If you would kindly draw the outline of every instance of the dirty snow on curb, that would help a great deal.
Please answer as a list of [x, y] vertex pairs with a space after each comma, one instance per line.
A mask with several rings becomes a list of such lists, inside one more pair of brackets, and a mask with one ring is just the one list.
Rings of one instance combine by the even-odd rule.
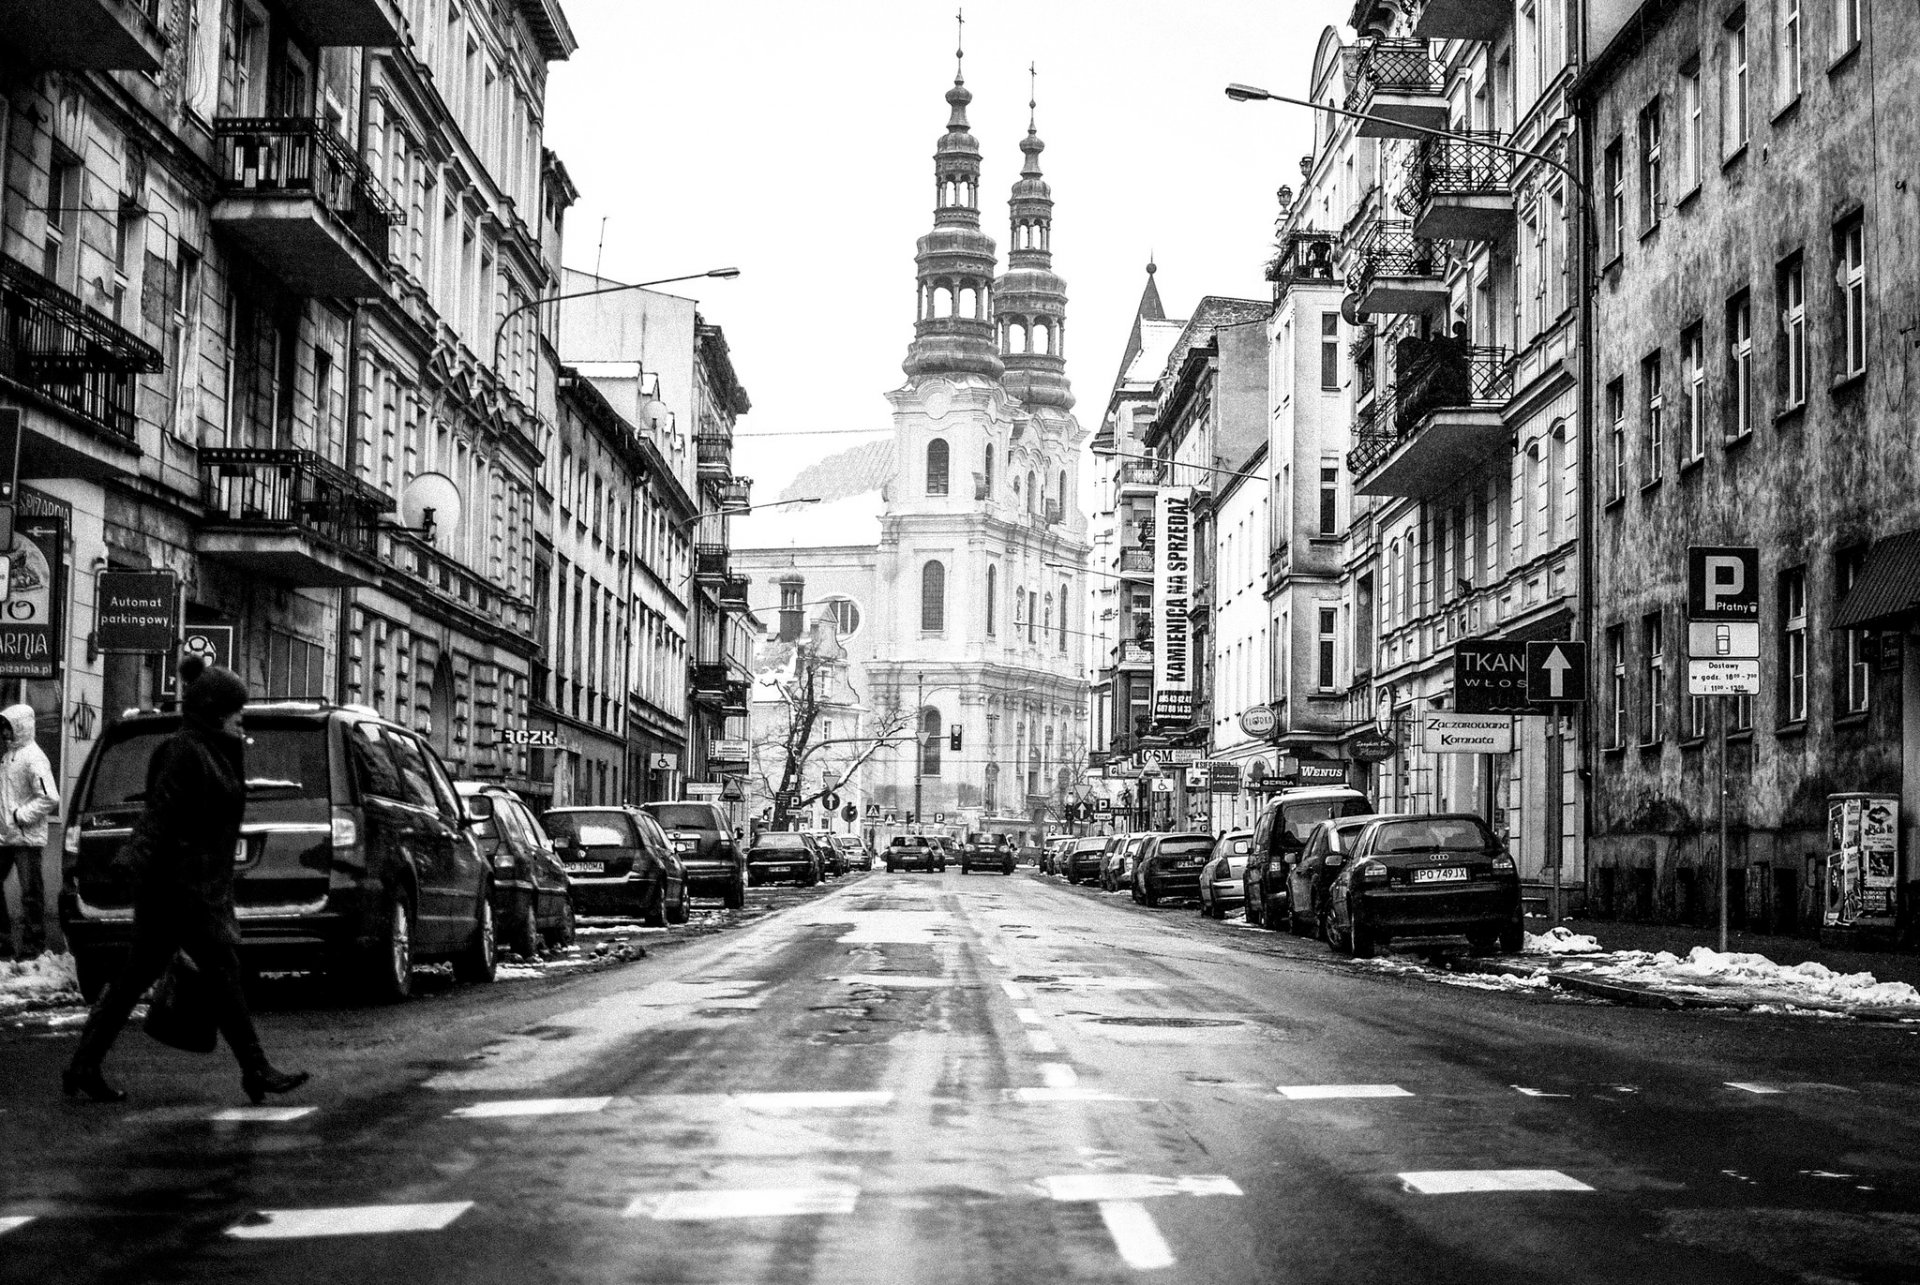
[[1555, 926], [1545, 933], [1537, 935], [1530, 933], [1524, 935], [1522, 954], [1573, 955], [1594, 954], [1601, 953], [1602, 947], [1596, 938], [1590, 935], [1576, 934], [1564, 926]]
[[0, 961], [0, 1014], [11, 1014], [26, 1010], [78, 1005], [82, 1002], [72, 955], [47, 953], [32, 960], [15, 961], [11, 960]]
[[1920, 1006], [1920, 990], [1905, 982], [1878, 982], [1871, 972], [1842, 974], [1814, 961], [1785, 967], [1757, 953], [1721, 952], [1697, 945], [1683, 959], [1669, 952], [1626, 951], [1595, 961], [1582, 961], [1561, 965], [1563, 972], [1697, 994], [1825, 1002], [1867, 1007]]

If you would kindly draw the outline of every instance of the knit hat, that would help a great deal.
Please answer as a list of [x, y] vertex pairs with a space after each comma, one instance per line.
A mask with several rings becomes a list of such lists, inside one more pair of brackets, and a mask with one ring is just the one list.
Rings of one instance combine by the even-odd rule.
[[209, 727], [216, 726], [244, 706], [249, 696], [243, 680], [231, 670], [208, 664], [202, 656], [188, 654], [179, 661], [178, 669], [183, 691], [183, 707], [188, 718]]

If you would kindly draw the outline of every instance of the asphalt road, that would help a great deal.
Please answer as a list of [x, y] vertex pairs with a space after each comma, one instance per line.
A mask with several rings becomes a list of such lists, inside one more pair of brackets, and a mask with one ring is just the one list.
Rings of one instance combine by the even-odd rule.
[[949, 873], [858, 876], [738, 926], [648, 938], [649, 958], [609, 968], [447, 988], [397, 1008], [342, 1010], [269, 988], [263, 1027], [276, 1060], [316, 1073], [283, 1113], [246, 1112], [230, 1062], [165, 1051], [131, 1030], [109, 1068], [137, 1096], [125, 1107], [67, 1104], [53, 1093], [73, 1029], [0, 1031], [0, 1279], [28, 1282], [263, 1281], [847, 1283], [1096, 1281], [1743, 1282], [1920, 1281], [1920, 1028], [1759, 1014], [1669, 1013], [1580, 1002], [1552, 993], [1484, 990], [1332, 958], [1322, 946], [1021, 875], [964, 877]]

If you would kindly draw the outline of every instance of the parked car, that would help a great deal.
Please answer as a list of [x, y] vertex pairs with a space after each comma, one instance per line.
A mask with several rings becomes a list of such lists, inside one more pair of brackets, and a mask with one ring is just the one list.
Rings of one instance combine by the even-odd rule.
[[1315, 825], [1332, 818], [1375, 814], [1374, 806], [1365, 794], [1347, 787], [1300, 787], [1282, 790], [1268, 806], [1254, 827], [1253, 843], [1244, 877], [1245, 914], [1249, 923], [1268, 923], [1264, 913], [1269, 903], [1286, 899], [1286, 868], [1296, 861]]
[[1076, 841], [1072, 836], [1055, 836], [1048, 839], [1044, 845], [1038, 864], [1038, 871], [1045, 876], [1063, 873], [1065, 855], [1070, 853]]
[[969, 835], [961, 852], [960, 867], [962, 875], [971, 874], [975, 869], [996, 870], [1009, 877], [1014, 871], [1017, 855], [1016, 847], [1009, 836], [1002, 834], [976, 832]]
[[903, 835], [894, 837], [885, 852], [885, 866], [889, 873], [910, 869], [944, 871], [946, 864], [946, 851], [932, 836]]
[[844, 859], [839, 848], [833, 842], [833, 837], [830, 831], [820, 830], [809, 830], [804, 832], [813, 844], [821, 862], [821, 875], [823, 879], [838, 878], [846, 873]]
[[684, 865], [689, 892], [702, 897], [720, 897], [726, 909], [742, 908], [748, 881], [746, 853], [738, 832], [719, 805], [699, 800], [648, 802], [640, 807], [659, 824]]
[[1200, 874], [1199, 889], [1200, 911], [1202, 915], [1217, 919], [1224, 918], [1231, 908], [1243, 905], [1245, 892], [1244, 873], [1252, 842], [1252, 830], [1232, 830], [1221, 836], [1215, 843], [1209, 861]]
[[685, 923], [689, 917], [688, 890], [684, 864], [654, 818], [635, 806], [566, 806], [549, 810], [541, 818], [542, 827], [553, 838], [572, 884], [576, 907], [583, 913], [633, 916], [654, 927]]
[[1316, 826], [1301, 854], [1286, 867], [1284, 895], [1266, 900], [1265, 921], [1276, 928], [1283, 917], [1294, 935], [1323, 937], [1327, 891], [1348, 857], [1351, 843], [1374, 818], [1369, 816], [1339, 818], [1323, 822]]
[[1209, 861], [1216, 840], [1204, 832], [1173, 832], [1149, 835], [1139, 847], [1128, 885], [1135, 902], [1155, 907], [1166, 899], [1198, 896], [1201, 872]]
[[871, 871], [874, 857], [862, 838], [854, 835], [838, 835], [833, 838], [833, 844], [840, 851], [845, 869], [852, 870]]
[[574, 941], [575, 917], [570, 882], [551, 841], [526, 803], [515, 792], [497, 783], [464, 780], [454, 783], [472, 821], [471, 831], [480, 855], [492, 868], [492, 901], [497, 936], [524, 959], [534, 959], [542, 945], [565, 947]]
[[1457, 813], [1378, 819], [1364, 828], [1353, 843], [1352, 854], [1328, 888], [1326, 913], [1327, 939], [1335, 949], [1363, 958], [1387, 943], [1444, 945], [1462, 938], [1476, 951], [1519, 950], [1524, 936], [1519, 881], [1514, 861], [1498, 838], [1477, 815]]
[[1139, 852], [1149, 839], [1153, 837], [1154, 832], [1136, 832], [1122, 837], [1121, 842], [1109, 849], [1103, 866], [1102, 889], [1109, 892], [1116, 892], [1132, 886], [1132, 879]]
[[1110, 836], [1087, 836], [1073, 841], [1071, 848], [1057, 860], [1057, 872], [1074, 884], [1096, 881], [1100, 876], [1102, 861], [1111, 841]]
[[[234, 883], [242, 953], [256, 969], [322, 969], [358, 994], [395, 1001], [408, 996], [415, 963], [449, 959], [459, 980], [488, 983], [496, 974], [493, 871], [474, 843], [467, 814], [441, 761], [421, 738], [367, 709], [319, 701], [262, 701], [246, 706], [248, 791]], [[149, 758], [182, 721], [175, 713], [134, 714], [103, 731], [76, 780], [65, 830], [60, 916], [85, 998], [94, 999], [118, 967], [132, 940], [132, 876], [120, 857], [140, 812]]]
[[747, 854], [750, 885], [756, 886], [777, 881], [791, 882], [804, 886], [816, 886], [824, 876], [822, 858], [813, 837], [797, 831], [763, 831], [754, 840]]

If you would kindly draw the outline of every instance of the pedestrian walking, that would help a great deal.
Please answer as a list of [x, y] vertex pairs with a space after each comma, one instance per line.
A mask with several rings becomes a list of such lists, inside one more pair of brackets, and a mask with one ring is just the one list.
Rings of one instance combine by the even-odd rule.
[[47, 821], [59, 808], [59, 799], [50, 764], [35, 738], [36, 715], [31, 706], [21, 703], [0, 710], [0, 737], [4, 737], [5, 753], [0, 755], [0, 960], [14, 956], [12, 925], [5, 898], [5, 880], [10, 869], [18, 874], [22, 920], [22, 958], [31, 959], [44, 952], [46, 928], [42, 858], [48, 835]]
[[276, 1071], [265, 1056], [245, 1001], [237, 949], [239, 941], [232, 880], [247, 792], [241, 710], [248, 696], [244, 682], [232, 672], [189, 655], [179, 663], [184, 725], [155, 751], [149, 763], [143, 811], [127, 848], [135, 884], [133, 944], [127, 961], [96, 1002], [62, 1082], [64, 1093], [104, 1102], [124, 1101], [126, 1094], [105, 1082], [101, 1064], [133, 1008], [180, 950], [197, 966], [213, 1005], [216, 1023], [241, 1067], [243, 1092], [257, 1105], [270, 1093], [286, 1093], [307, 1082], [308, 1074]]

